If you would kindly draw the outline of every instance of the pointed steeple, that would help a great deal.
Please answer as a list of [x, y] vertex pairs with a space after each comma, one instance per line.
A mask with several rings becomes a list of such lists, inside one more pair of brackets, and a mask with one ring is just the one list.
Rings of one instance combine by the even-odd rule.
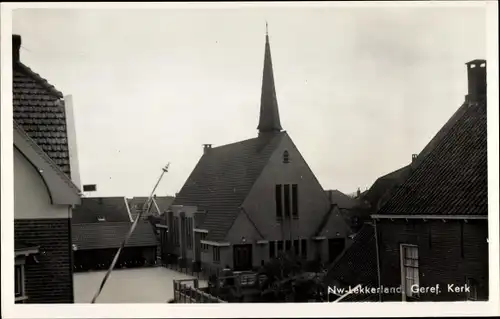
[[268, 32], [268, 26], [266, 21], [266, 37], [265, 50], [261, 97], [260, 114], [259, 124], [258, 126], [259, 134], [263, 133], [280, 132], [282, 129], [280, 121], [278, 106], [276, 95], [273, 71], [271, 55]]

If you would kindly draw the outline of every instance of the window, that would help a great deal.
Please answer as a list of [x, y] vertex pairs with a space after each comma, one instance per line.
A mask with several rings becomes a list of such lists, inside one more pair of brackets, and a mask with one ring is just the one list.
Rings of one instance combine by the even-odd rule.
[[470, 278], [467, 278], [466, 280], [466, 284], [470, 291], [466, 292], [467, 300], [472, 301], [476, 301], [478, 300], [477, 295], [477, 283], [474, 279]]
[[179, 247], [180, 245], [180, 240], [179, 235], [180, 237], [179, 228], [179, 218], [178, 216], [174, 216], [173, 233], [174, 239], [174, 243], [176, 247]]
[[269, 255], [270, 259], [275, 258], [276, 256], [276, 251], [275, 247], [276, 243], [275, 241], [270, 241], [269, 244]]
[[276, 213], [276, 218], [279, 219], [283, 218], [282, 213], [282, 185], [276, 185], [275, 190], [275, 195]]
[[213, 246], [213, 261], [216, 262], [220, 262], [220, 247]]
[[285, 150], [283, 153], [283, 163], [285, 163], [285, 164], [290, 162], [289, 156], [289, 152]]
[[24, 292], [23, 285], [24, 285], [23, 280], [23, 265], [15, 265], [15, 297], [22, 297]]
[[299, 244], [299, 240], [294, 240], [293, 243], [294, 250], [294, 254], [297, 256], [299, 256], [299, 251], [300, 249]]
[[289, 218], [290, 216], [290, 185], [284, 185], [284, 212], [285, 218]]
[[298, 218], [298, 186], [297, 184], [293, 184], [292, 187], [292, 214], [294, 218]]
[[301, 242], [301, 257], [305, 259], [307, 259], [307, 239], [302, 239]]
[[283, 241], [279, 240], [281, 241], [277, 241], [277, 250], [278, 254], [283, 251]]
[[97, 218], [99, 222], [102, 222], [106, 221], [106, 220], [104, 216], [100, 216]]
[[[201, 243], [201, 250], [203, 251], [207, 251], [208, 249], [208, 245], [203, 243]], [[207, 234], [208, 233], [201, 233], [200, 236], [200, 240], [202, 241], [206, 240]]]
[[418, 247], [413, 245], [409, 245], [401, 244], [401, 250], [400, 248], [401, 258], [401, 270], [403, 297], [403, 301], [405, 301], [407, 296], [413, 298], [418, 297], [418, 293], [412, 292], [411, 287], [414, 285], [419, 285], [419, 275], [418, 252]]
[[285, 243], [285, 251], [287, 252], [291, 251], [291, 240], [286, 240]]
[[188, 249], [192, 249], [193, 245], [193, 218], [189, 217], [191, 218], [187, 218], [187, 224], [186, 235], [187, 247]]

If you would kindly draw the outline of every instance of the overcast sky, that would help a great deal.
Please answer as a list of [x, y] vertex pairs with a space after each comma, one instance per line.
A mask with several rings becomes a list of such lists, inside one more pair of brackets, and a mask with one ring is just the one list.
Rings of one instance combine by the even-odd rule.
[[467, 90], [465, 62], [486, 56], [485, 8], [400, 8], [338, 7], [334, 8], [287, 8], [184, 10], [102, 10], [22, 9], [13, 13], [13, 32], [22, 35], [21, 60], [67, 95], [73, 94], [81, 179], [83, 184], [97, 184], [96, 196], [138, 196], [149, 194], [165, 163], [171, 162], [170, 170], [159, 187], [157, 195], [174, 194], [179, 191], [202, 154], [202, 144], [210, 143], [216, 146], [254, 137], [257, 133], [265, 35], [265, 20], [268, 20], [278, 102], [282, 125], [290, 135], [324, 188], [335, 189], [348, 193], [369, 187], [378, 177], [408, 164], [413, 153], [418, 153], [462, 103]]

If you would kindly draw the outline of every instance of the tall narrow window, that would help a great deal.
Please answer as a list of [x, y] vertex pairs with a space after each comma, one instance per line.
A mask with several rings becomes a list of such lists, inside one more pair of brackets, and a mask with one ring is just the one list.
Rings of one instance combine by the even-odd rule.
[[274, 241], [270, 241], [269, 244], [269, 255], [270, 259], [275, 258], [276, 256], [275, 246], [276, 242]]
[[283, 241], [279, 240], [278, 242], [277, 240], [277, 250], [278, 254], [282, 252], [283, 250]]
[[179, 218], [180, 217], [176, 216], [174, 218], [174, 223], [173, 227], [174, 233], [174, 242], [176, 247], [180, 246], [180, 240], [179, 223]]
[[282, 185], [276, 185], [275, 190], [275, 195], [276, 213], [276, 217], [279, 219], [283, 218], [282, 205]]
[[23, 270], [22, 265], [15, 265], [15, 297], [20, 297], [22, 296], [24, 291], [23, 287], [24, 283], [23, 282]]
[[220, 247], [214, 246], [213, 247], [213, 261], [218, 263], [219, 261], [220, 263]]
[[284, 185], [284, 212], [285, 218], [290, 218], [290, 185], [286, 184], [288, 185]]
[[307, 239], [302, 239], [301, 242], [301, 257], [305, 259], [307, 259]]
[[292, 214], [294, 218], [298, 218], [299, 215], [298, 210], [298, 186], [297, 184], [293, 184], [292, 187]]
[[409, 245], [401, 244], [400, 255], [401, 253], [401, 272], [403, 295], [403, 301], [406, 301], [407, 297], [413, 298], [418, 297], [418, 292], [412, 291], [411, 287], [414, 285], [419, 285], [419, 274], [418, 251], [418, 247], [413, 245]]
[[[203, 251], [207, 251], [208, 249], [208, 245], [204, 243], [201, 243], [201, 250]], [[201, 233], [200, 236], [200, 240], [202, 241], [206, 240], [207, 234], [208, 233]]]
[[188, 219], [187, 217], [187, 228], [186, 233], [187, 231], [187, 237], [186, 239], [187, 243], [187, 247], [188, 249], [192, 249], [193, 245], [193, 220], [190, 216]]
[[289, 152], [285, 150], [283, 153], [283, 163], [285, 163], [285, 164], [290, 162], [289, 153]]
[[299, 240], [294, 240], [293, 243], [294, 250], [294, 254], [297, 256], [299, 256], [300, 247], [299, 246]]

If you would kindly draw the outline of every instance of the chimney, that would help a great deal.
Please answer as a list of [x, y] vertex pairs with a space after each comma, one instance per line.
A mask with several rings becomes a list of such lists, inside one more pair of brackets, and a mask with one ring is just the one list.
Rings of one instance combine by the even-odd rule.
[[419, 154], [412, 154], [412, 163], [415, 161], [418, 155]]
[[212, 148], [212, 144], [203, 144], [204, 150], [203, 154], [205, 154]]
[[21, 36], [19, 35], [12, 35], [12, 53], [13, 63], [16, 63], [20, 61], [20, 56], [21, 40]]
[[358, 186], [357, 193], [357, 197], [359, 198], [361, 194], [360, 188]]
[[466, 99], [471, 102], [476, 102], [480, 100], [486, 96], [486, 60], [477, 59], [467, 63], [468, 85], [468, 94]]

